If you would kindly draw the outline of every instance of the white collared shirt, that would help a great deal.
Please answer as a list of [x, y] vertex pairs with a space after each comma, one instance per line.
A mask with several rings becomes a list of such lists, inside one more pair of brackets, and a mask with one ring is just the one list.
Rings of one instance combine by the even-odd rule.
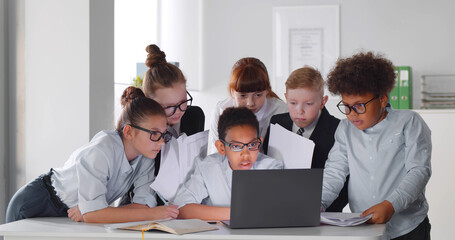
[[324, 170], [322, 200], [323, 207], [327, 208], [338, 195], [344, 184], [346, 175], [350, 175], [348, 187], [349, 197], [349, 204], [352, 212], [360, 213], [375, 205], [387, 200], [393, 205], [395, 212], [386, 226], [385, 239], [398, 237], [411, 231], [419, 225], [428, 214], [428, 205], [425, 195], [425, 187], [431, 175], [431, 155], [432, 147], [430, 130], [421, 117], [415, 112], [407, 110], [394, 110], [387, 107], [388, 114], [385, 119], [368, 129], [359, 131], [348, 119], [342, 119], [335, 133], [335, 143], [329, 154]]
[[[321, 114], [321, 110], [320, 110], [317, 117], [311, 124], [304, 128], [304, 132], [303, 132], [302, 136], [308, 139], [310, 138], [317, 124]], [[300, 128], [293, 122], [293, 124], [292, 131], [297, 134], [297, 133]]]
[[[229, 164], [227, 157], [223, 156], [218, 153], [214, 153], [202, 159], [198, 157], [195, 160], [194, 169], [190, 177], [179, 189], [173, 204], [183, 207], [184, 205], [193, 203], [221, 207], [230, 207], [232, 180], [232, 170]], [[251, 169], [283, 169], [283, 162], [269, 157], [259, 152], [258, 154], [257, 160]]]
[[[270, 120], [273, 115], [288, 112], [288, 109], [286, 103], [279, 99], [271, 97], [267, 97], [262, 107], [255, 115], [259, 123], [259, 131], [258, 136], [264, 138], [267, 132], [267, 129], [270, 123]], [[226, 108], [236, 106], [236, 102], [233, 98], [229, 97], [224, 100], [217, 103], [217, 105], [212, 114], [210, 126], [208, 148], [208, 154], [216, 153], [217, 151], [214, 143], [218, 138], [218, 123], [219, 117]]]
[[53, 173], [51, 177], [53, 187], [61, 200], [70, 208], [78, 205], [82, 214], [106, 208], [118, 198], [126, 194], [133, 183], [134, 185], [134, 197], [132, 202], [142, 204], [146, 204], [150, 207], [156, 206], [156, 201], [153, 190], [149, 186], [154, 180], [154, 161], [141, 155], [129, 162], [126, 157], [122, 140], [117, 131], [101, 131], [95, 135], [89, 143], [76, 150], [70, 157], [63, 167], [53, 169]]

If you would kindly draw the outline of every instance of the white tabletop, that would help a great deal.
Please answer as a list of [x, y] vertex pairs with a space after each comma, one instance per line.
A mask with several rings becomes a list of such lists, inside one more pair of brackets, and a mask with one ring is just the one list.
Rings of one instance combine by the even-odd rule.
[[[385, 224], [364, 224], [352, 227], [321, 226], [315, 227], [285, 228], [245, 229], [230, 229], [220, 223], [217, 223], [219, 230], [204, 232], [181, 235], [176, 235], [157, 231], [144, 233], [144, 239], [277, 239], [281, 240], [296, 239], [351, 239], [380, 239], [385, 229]], [[6, 224], [0, 225], [0, 236], [4, 236], [4, 240], [21, 239], [91, 239], [95, 240], [106, 239], [142, 239], [141, 231], [117, 230], [106, 229], [103, 224], [93, 224], [72, 222], [69, 218], [48, 218], [32, 218]]]

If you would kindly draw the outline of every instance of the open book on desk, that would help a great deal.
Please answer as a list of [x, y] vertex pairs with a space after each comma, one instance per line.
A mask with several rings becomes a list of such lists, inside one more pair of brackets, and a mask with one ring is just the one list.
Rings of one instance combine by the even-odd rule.
[[110, 224], [104, 225], [106, 228], [113, 229], [138, 230], [136, 231], [151, 230], [160, 230], [162, 231], [180, 235], [182, 234], [198, 232], [213, 230], [217, 230], [216, 225], [212, 225], [202, 220], [198, 219], [172, 219], [174, 220], [167, 219], [162, 220], [148, 221], [134, 222], [124, 223]]
[[369, 220], [372, 216], [372, 214], [369, 215], [364, 217], [360, 217], [360, 213], [351, 213], [329, 212], [321, 212], [321, 217], [320, 222], [325, 224], [339, 226], [354, 226], [362, 224]]

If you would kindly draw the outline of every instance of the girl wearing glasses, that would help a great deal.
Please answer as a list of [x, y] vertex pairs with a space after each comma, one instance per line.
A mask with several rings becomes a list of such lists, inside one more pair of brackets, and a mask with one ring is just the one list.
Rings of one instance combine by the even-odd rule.
[[218, 138], [217, 128], [218, 124], [218, 118], [225, 109], [229, 107], [245, 107], [251, 110], [256, 116], [259, 123], [259, 129], [258, 136], [265, 137], [270, 120], [273, 115], [288, 112], [286, 103], [279, 99], [277, 95], [272, 91], [267, 70], [265, 66], [258, 58], [248, 57], [239, 60], [234, 64], [228, 88], [230, 97], [222, 101], [218, 102], [211, 118], [211, 125], [210, 127], [208, 153], [216, 153], [215, 142]]
[[191, 135], [203, 131], [204, 127], [205, 116], [201, 108], [197, 106], [192, 106], [192, 97], [188, 92], [186, 88], [186, 80], [181, 70], [176, 66], [166, 61], [166, 54], [157, 46], [153, 44], [146, 47], [147, 54], [146, 66], [150, 68], [146, 73], [144, 77], [144, 92], [147, 97], [153, 99], [164, 107], [167, 118], [169, 131], [176, 137], [184, 133]]
[[[168, 131], [176, 138], [184, 133], [188, 136], [200, 132], [204, 131], [205, 116], [201, 108], [197, 106], [192, 106], [193, 99], [186, 89], [186, 80], [181, 70], [176, 66], [167, 62], [165, 53], [157, 46], [153, 44], [146, 47], [147, 54], [146, 66], [150, 68], [146, 73], [144, 79], [144, 90], [146, 97], [151, 98], [158, 102], [165, 110], [168, 126]], [[160, 159], [160, 153], [156, 159], [156, 166], [155, 173], [158, 174]]]
[[258, 137], [258, 132], [259, 124], [254, 113], [244, 107], [236, 108], [231, 107], [226, 109], [219, 118], [218, 133], [220, 137], [215, 143], [218, 152], [210, 155], [202, 159], [200, 158], [195, 159], [194, 171], [191, 176], [180, 188], [177, 193], [174, 203], [180, 207], [180, 213], [179, 218], [196, 218], [206, 220], [226, 220], [230, 219], [230, 209], [232, 178], [232, 170], [239, 170], [262, 169], [282, 169], [283, 165], [282, 161], [273, 159], [259, 152], [262, 142], [262, 137]]
[[[147, 57], [145, 64], [149, 68], [145, 74], [143, 86], [145, 96], [155, 100], [164, 108], [167, 119], [167, 131], [177, 138], [184, 133], [188, 136], [204, 131], [205, 116], [201, 108], [197, 106], [192, 106], [193, 99], [186, 88], [186, 80], [181, 70], [176, 66], [166, 61], [166, 55], [157, 45], [151, 44], [146, 47]], [[133, 193], [133, 185], [128, 194], [123, 197], [120, 203], [121, 205], [130, 204]], [[157, 176], [161, 165], [161, 153], [158, 153], [155, 159], [155, 164], [154, 175]], [[157, 198], [159, 206], [163, 204], [161, 199]]]
[[[178, 211], [175, 206], [164, 206], [156, 207], [155, 194], [149, 186], [153, 181], [154, 159], [164, 143], [171, 138], [166, 129], [166, 116], [162, 107], [155, 101], [145, 97], [141, 89], [130, 87], [124, 91], [122, 98], [123, 109], [116, 126], [115, 130], [98, 132], [89, 143], [76, 150], [62, 168], [51, 169], [49, 173], [42, 175], [19, 190], [10, 201], [7, 211], [6, 223], [22, 219], [37, 217], [58, 217], [67, 216], [76, 221], [104, 223], [124, 222], [171, 218], [177, 217]], [[110, 204], [127, 192], [131, 185], [135, 186], [135, 194], [131, 204], [120, 207], [110, 207]]]
[[322, 198], [322, 206], [326, 209], [338, 195], [344, 184], [347, 175], [350, 175], [348, 187], [349, 197], [349, 204], [352, 212], [363, 212], [361, 216], [371, 215], [370, 223], [386, 223], [386, 229], [383, 239], [430, 239], [430, 225], [427, 214], [429, 209], [425, 194], [425, 187], [431, 175], [431, 153], [432, 147], [430, 130], [418, 113], [413, 111], [392, 109], [388, 103], [389, 94], [394, 86], [395, 78], [394, 68], [391, 62], [380, 55], [376, 55], [371, 52], [357, 54], [349, 58], [338, 60], [335, 67], [328, 77], [328, 89], [334, 94], [340, 94], [342, 99], [338, 105], [339, 110], [346, 115], [346, 119], [341, 120], [335, 134], [335, 142], [328, 156], [324, 171]]

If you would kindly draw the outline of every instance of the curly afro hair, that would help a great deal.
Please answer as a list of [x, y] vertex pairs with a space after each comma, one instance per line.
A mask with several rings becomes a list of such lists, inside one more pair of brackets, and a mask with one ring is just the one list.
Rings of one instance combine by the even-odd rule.
[[333, 94], [337, 95], [341, 94], [356, 95], [361, 95], [367, 93], [372, 93], [377, 96], [388, 95], [393, 88], [395, 83], [395, 71], [392, 62], [379, 54], [376, 55], [371, 52], [364, 53], [362, 52], [345, 59], [338, 59], [334, 68], [328, 75], [327, 83], [329, 91]]

